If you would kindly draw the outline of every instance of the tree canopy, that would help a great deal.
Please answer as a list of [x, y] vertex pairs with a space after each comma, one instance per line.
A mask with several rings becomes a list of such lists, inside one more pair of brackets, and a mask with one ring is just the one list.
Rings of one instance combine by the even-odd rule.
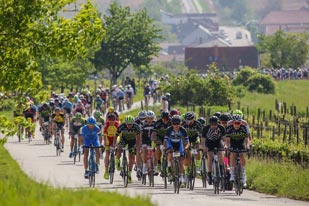
[[104, 22], [103, 26], [106, 30], [106, 35], [101, 44], [101, 49], [95, 54], [95, 58], [93, 61], [98, 71], [99, 70], [106, 69], [110, 72], [111, 78], [111, 85], [116, 83], [117, 79], [126, 68], [130, 65], [137, 67], [149, 64], [153, 55], [156, 55], [159, 50], [158, 42], [155, 41], [160, 38], [159, 31], [154, 24], [152, 19], [150, 19], [145, 9], [132, 13], [131, 12], [129, 7], [122, 7], [115, 3], [111, 3], [109, 10], [109, 15], [104, 15]]
[[98, 12], [88, 0], [80, 9], [72, 19], [67, 19], [58, 15], [67, 4], [75, 2], [75, 0], [64, 0], [42, 1], [34, 0], [22, 1], [6, 0], [0, 2], [0, 12], [1, 16], [0, 21], [0, 91], [25, 93], [32, 94], [36, 93], [42, 86], [42, 78], [39, 69], [39, 61], [44, 58], [62, 58], [71, 61], [79, 57], [89, 55], [90, 49], [95, 45], [100, 43], [105, 33]]
[[[268, 58], [273, 68], [279, 68], [283, 67], [288, 68], [288, 67], [297, 68], [305, 64], [308, 58], [309, 54], [309, 43], [308, 45], [309, 34], [305, 33], [297, 33], [299, 34], [291, 33], [286, 33], [281, 30], [270, 36], [259, 35], [259, 44], [256, 46], [261, 54], [269, 54], [270, 58]], [[264, 65], [267, 65], [267, 62], [263, 62]]]

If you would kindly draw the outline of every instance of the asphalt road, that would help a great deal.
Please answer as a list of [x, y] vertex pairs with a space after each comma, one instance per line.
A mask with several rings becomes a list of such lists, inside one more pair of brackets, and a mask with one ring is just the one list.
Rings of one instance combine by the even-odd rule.
[[[145, 196], [150, 196], [151, 200], [161, 206], [173, 205], [182, 206], [201, 205], [216, 206], [220, 205], [251, 206], [263, 206], [267, 205], [280, 206], [278, 205], [300, 206], [309, 205], [309, 202], [296, 201], [284, 198], [278, 198], [274, 196], [259, 193], [247, 190], [240, 196], [236, 196], [233, 190], [217, 195], [213, 194], [212, 186], [208, 186], [206, 189], [202, 188], [201, 180], [197, 179], [195, 191], [190, 191], [182, 187], [179, 194], [174, 194], [172, 185], [168, 185], [168, 189], [163, 189], [163, 182], [160, 177], [155, 177], [155, 187], [151, 188], [138, 182], [134, 171], [132, 175], [133, 181], [127, 188], [123, 188], [122, 180], [117, 171], [115, 177], [115, 182], [111, 185], [108, 180], [103, 180], [103, 161], [101, 160], [100, 174], [96, 175], [96, 187], [105, 191], [115, 191], [132, 196], [140, 195]], [[65, 152], [59, 157], [56, 156], [56, 151], [54, 146], [44, 144], [43, 139], [39, 131], [37, 129], [35, 140], [29, 144], [26, 140], [20, 143], [18, 142], [16, 137], [9, 138], [5, 146], [12, 156], [19, 164], [24, 171], [33, 179], [37, 181], [46, 183], [56, 187], [62, 187], [75, 189], [81, 187], [88, 187], [88, 180], [83, 179], [84, 169], [81, 161], [74, 165], [72, 159], [68, 159], [69, 149], [69, 145], [68, 137], [66, 134]]]

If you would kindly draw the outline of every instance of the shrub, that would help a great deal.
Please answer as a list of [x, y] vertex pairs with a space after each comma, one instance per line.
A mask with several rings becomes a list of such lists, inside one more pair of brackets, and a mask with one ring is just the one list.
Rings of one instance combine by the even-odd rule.
[[247, 82], [248, 82], [248, 90], [251, 91], [255, 91], [259, 93], [272, 94], [276, 93], [275, 92], [275, 84], [271, 77], [267, 75], [263, 74], [255, 74], [249, 78]]
[[245, 67], [239, 71], [236, 76], [234, 80], [233, 79], [233, 84], [236, 85], [242, 85], [246, 86], [248, 85], [248, 81], [250, 77], [258, 73], [257, 70], [254, 69], [250, 67]]

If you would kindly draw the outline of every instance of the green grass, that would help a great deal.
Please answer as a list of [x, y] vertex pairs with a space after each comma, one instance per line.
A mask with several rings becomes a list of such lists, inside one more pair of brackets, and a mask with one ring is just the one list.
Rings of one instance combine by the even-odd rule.
[[9, 111], [0, 111], [0, 116], [2, 115], [6, 116], [11, 122], [13, 119], [13, 111], [11, 110]]
[[280, 103], [286, 102], [288, 106], [293, 104], [297, 106], [298, 111], [305, 111], [307, 106], [309, 106], [309, 98], [308, 94], [309, 82], [308, 80], [290, 80], [286, 81], [282, 81], [276, 82], [276, 94], [263, 94], [246, 92], [245, 96], [240, 100], [241, 106], [245, 108], [249, 106], [250, 109], [253, 108], [257, 109], [258, 108], [269, 110], [275, 110], [275, 100], [278, 99]]
[[20, 168], [18, 165], [11, 157], [2, 145], [0, 145], [0, 206], [22, 206], [26, 205], [37, 206], [72, 206], [91, 205], [95, 206], [112, 205], [154, 205], [150, 202], [149, 198], [143, 197], [132, 198], [118, 194], [114, 192], [102, 192], [95, 189], [87, 190], [89, 189], [79, 189], [75, 190], [67, 189], [54, 189], [44, 184], [37, 183], [27, 177], [25, 173]]
[[247, 161], [247, 170], [248, 184], [249, 188], [259, 192], [270, 194], [282, 197], [285, 197], [302, 200], [309, 200], [309, 168], [305, 169], [298, 165], [288, 162], [281, 162], [279, 163], [272, 160], [264, 160], [253, 158]]

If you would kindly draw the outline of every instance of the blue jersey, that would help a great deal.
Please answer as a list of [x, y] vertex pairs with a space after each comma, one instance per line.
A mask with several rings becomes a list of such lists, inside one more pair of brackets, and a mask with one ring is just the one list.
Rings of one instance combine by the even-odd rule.
[[64, 109], [71, 109], [73, 106], [74, 105], [70, 102], [63, 102], [62, 107]]
[[99, 137], [98, 133], [100, 132], [100, 129], [96, 124], [92, 130], [89, 129], [88, 125], [86, 125], [82, 127], [81, 132], [81, 133], [84, 138], [84, 145], [87, 147], [89, 147], [91, 143], [92, 144], [96, 147], [100, 146]]

